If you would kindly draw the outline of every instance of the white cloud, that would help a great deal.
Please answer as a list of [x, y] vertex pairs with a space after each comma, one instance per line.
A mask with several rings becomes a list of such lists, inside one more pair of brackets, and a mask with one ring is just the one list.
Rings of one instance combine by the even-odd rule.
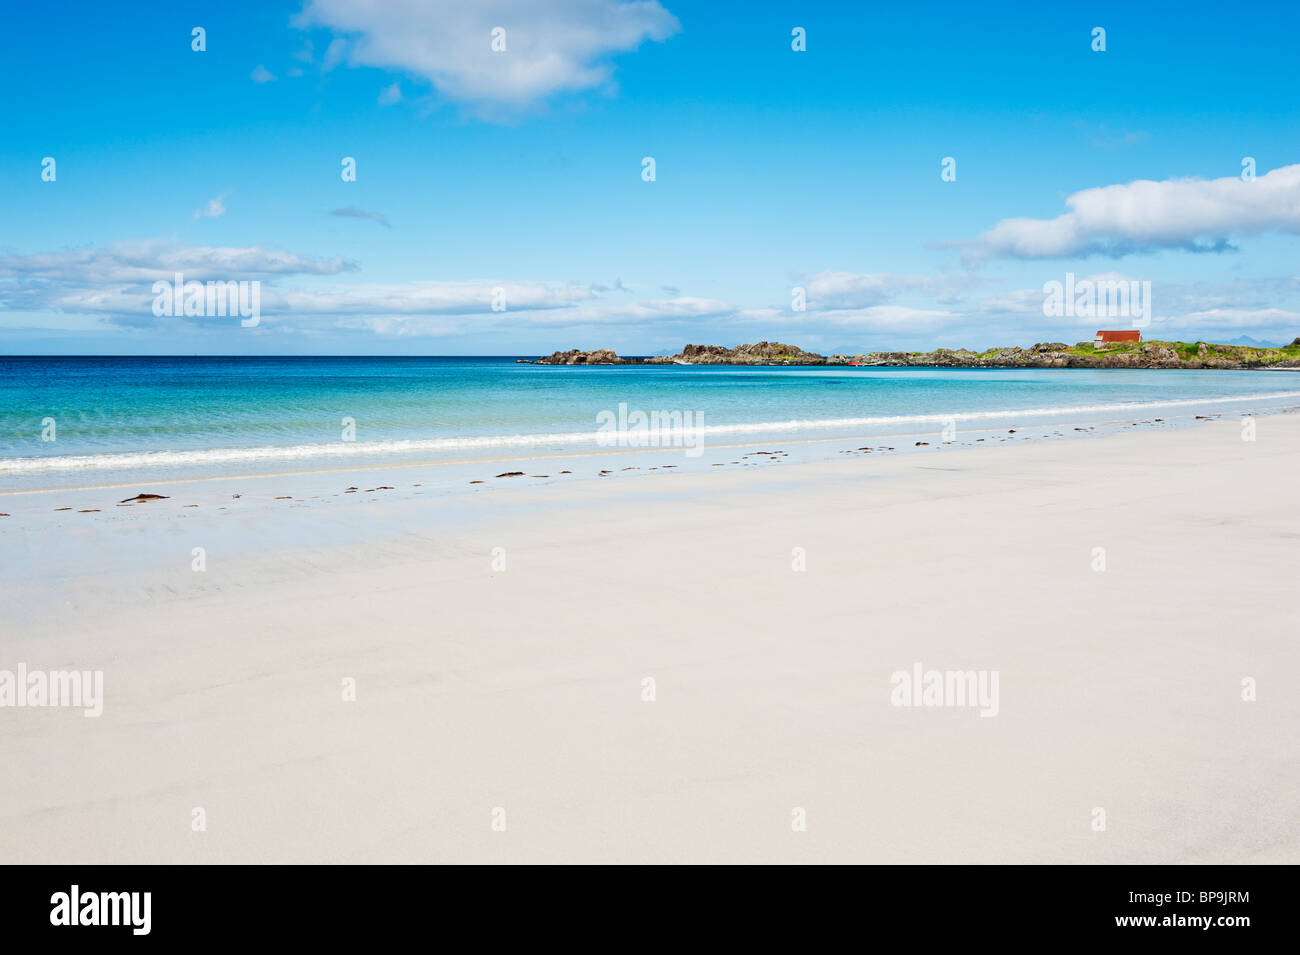
[[805, 283], [808, 306], [819, 309], [842, 307], [865, 307], [883, 303], [892, 295], [895, 289], [886, 276], [830, 271], [824, 271], [808, 278]]
[[957, 293], [979, 283], [972, 275], [913, 275], [858, 273], [826, 270], [802, 280], [808, 309], [863, 308], [884, 304], [902, 294], [916, 292], [928, 293], [939, 302], [951, 301]]
[[896, 304], [861, 305], [849, 307], [815, 308], [810, 291], [808, 309], [797, 313], [790, 308], [749, 308], [732, 310], [728, 323], [738, 325], [769, 325], [777, 328], [773, 335], [785, 334], [780, 329], [799, 329], [801, 333], [820, 328], [851, 328], [867, 330], [932, 330], [961, 320], [963, 316], [945, 309], [919, 308]]
[[[534, 282], [477, 280], [460, 282], [425, 281], [388, 284], [367, 283], [310, 290], [271, 291], [269, 301], [297, 314], [359, 315], [396, 317], [406, 315], [450, 315], [483, 314], [502, 317], [514, 311], [520, 312], [561, 308], [594, 298], [595, 294], [587, 286]], [[492, 312], [491, 306], [499, 288], [503, 294], [506, 312]]]
[[863, 308], [845, 309], [803, 313], [808, 318], [831, 325], [881, 330], [909, 330], [934, 329], [960, 318], [954, 313], [946, 310], [920, 309], [897, 305], [878, 305]]
[[320, 259], [256, 247], [240, 248], [183, 246], [172, 242], [156, 241], [46, 253], [0, 256], [0, 311], [53, 312], [137, 317], [150, 314], [153, 281], [173, 281], [176, 272], [182, 273], [187, 281], [232, 280], [266, 281], [289, 275], [333, 275], [356, 268], [340, 257]]
[[[348, 64], [401, 71], [426, 80], [451, 99], [479, 105], [523, 106], [558, 92], [583, 90], [607, 83], [612, 73], [609, 57], [635, 49], [646, 40], [664, 40], [679, 29], [679, 22], [655, 0], [393, 0], [382, 4], [369, 0], [308, 0], [295, 23], [303, 27], [325, 27], [337, 34], [325, 56], [325, 69], [346, 58]], [[492, 50], [492, 31], [499, 27], [505, 30], [505, 51]]]
[[[1211, 339], [1223, 341], [1231, 331], [1252, 330], [1271, 338], [1289, 340], [1300, 331], [1300, 310], [1260, 302], [1286, 298], [1294, 305], [1296, 283], [1292, 277], [1265, 277], [1229, 285], [1210, 286], [1203, 283], [1188, 286], [1113, 272], [1075, 276], [1076, 290], [1086, 280], [1096, 288], [1102, 283], [1128, 283], [1150, 281], [1150, 324], [1143, 333], [1149, 338], [1181, 338], [1191, 340], [1209, 329]], [[963, 318], [976, 319], [983, 325], [1003, 318], [1013, 323], [1003, 344], [1016, 344], [1015, 328], [1040, 330], [1049, 326], [1063, 334], [1072, 329], [1092, 329], [1111, 326], [1124, 327], [1127, 319], [1079, 313], [1047, 318], [1043, 313], [1045, 294], [1041, 288], [1006, 290], [983, 299]], [[1046, 277], [1049, 281], [1065, 282], [1065, 272]]]
[[[305, 291], [263, 290], [263, 316], [286, 327], [311, 328], [326, 320], [337, 327], [393, 335], [451, 335], [486, 330], [569, 329], [602, 326], [621, 328], [642, 325], [669, 326], [693, 319], [704, 319], [732, 313], [732, 305], [718, 300], [687, 297], [604, 304], [590, 285], [482, 280], [469, 282], [420, 282], [379, 285], [370, 284]], [[504, 291], [505, 311], [493, 311], [490, 306], [498, 288]], [[295, 319], [310, 318], [312, 325], [297, 323]]]
[[[606, 304], [590, 285], [531, 282], [477, 281], [405, 283], [393, 286], [354, 286], [317, 293], [287, 293], [283, 302], [292, 313], [359, 314], [384, 317], [386, 326], [391, 327], [393, 318], [423, 315], [456, 315], [471, 318], [476, 326], [486, 324], [568, 327], [572, 326], [677, 322], [689, 319], [701, 319], [728, 315], [735, 309], [725, 301], [687, 296]], [[489, 306], [498, 287], [504, 292], [505, 310], [494, 313]]]
[[966, 257], [973, 261], [991, 258], [1029, 259], [1102, 255], [1119, 256], [1162, 249], [1221, 251], [1231, 248], [1231, 237], [1277, 231], [1300, 234], [1300, 164], [1278, 168], [1249, 182], [1235, 175], [1212, 180], [1180, 179], [1157, 181], [1144, 180], [1084, 190], [1070, 195], [1065, 202], [1070, 211], [1051, 219], [1012, 218], [1003, 220], [966, 247]]
[[271, 82], [276, 80], [276, 76], [266, 69], [263, 65], [259, 64], [251, 73], [251, 78], [254, 83], [261, 84]]
[[975, 307], [976, 312], [987, 315], [1017, 316], [1042, 318], [1045, 293], [1040, 289], [1019, 289], [998, 293], [981, 300]]
[[399, 82], [395, 80], [392, 84], [381, 89], [378, 99], [379, 105], [392, 105], [402, 101], [402, 93]]
[[[172, 281], [177, 271], [188, 281], [260, 280], [263, 318], [287, 328], [309, 331], [328, 321], [339, 327], [401, 333], [447, 334], [485, 327], [570, 326], [673, 322], [724, 314], [732, 307], [719, 300], [684, 296], [607, 304], [601, 300], [603, 284], [495, 279], [382, 283], [324, 284], [311, 287], [285, 287], [294, 277], [318, 280], [357, 268], [340, 257], [321, 259], [261, 248], [192, 247], [157, 241], [59, 252], [0, 256], [0, 311], [53, 312], [98, 316], [120, 324], [143, 326], [159, 323], [152, 314], [153, 281]], [[504, 300], [505, 311], [493, 311], [493, 302]], [[343, 210], [353, 215], [376, 216], [357, 210]], [[620, 281], [612, 290], [627, 293]]]
[[224, 215], [227, 210], [224, 204], [225, 194], [208, 200], [205, 205], [195, 210], [191, 220], [197, 220], [204, 217], [213, 218]]
[[344, 61], [347, 51], [347, 42], [341, 37], [333, 38], [327, 48], [322, 61], [322, 71], [330, 72]]
[[686, 296], [677, 296], [672, 298], [643, 300], [585, 310], [583, 314], [589, 320], [656, 320], [715, 317], [731, 313], [735, 307], [723, 300]]
[[[1044, 302], [1049, 294], [1040, 287], [1005, 291], [988, 296], [975, 304], [972, 310], [977, 315], [1018, 318], [1038, 323], [1049, 322], [1057, 326], [1075, 324], [1082, 326], [1094, 326], [1107, 320], [1107, 316], [1099, 316], [1086, 310], [1079, 312], [1071, 308], [1067, 314], [1049, 318], [1044, 315]], [[1079, 291], [1086, 287], [1096, 290], [1123, 286], [1129, 293], [1136, 282], [1143, 297], [1138, 302], [1147, 303], [1144, 283], [1152, 280], [1111, 271], [1103, 273], [1079, 274], [1074, 277], [1074, 288]], [[1168, 285], [1153, 282], [1151, 294], [1157, 309], [1174, 300]], [[1055, 274], [1045, 274], [1044, 282], [1067, 283], [1067, 273], [1063, 271]], [[1102, 297], [1106, 293], [1099, 290], [1098, 295]]]
[[[174, 321], [152, 316], [152, 282], [182, 273], [187, 281], [260, 279], [263, 322], [288, 331], [312, 335], [330, 328], [377, 334], [426, 335], [530, 331], [541, 341], [570, 329], [600, 329], [596, 336], [615, 348], [633, 332], [701, 341], [732, 341], [741, 327], [746, 341], [766, 337], [812, 346], [861, 333], [879, 348], [966, 344], [1015, 344], [1067, 336], [1076, 325], [1097, 326], [1097, 318], [1044, 317], [1042, 288], [986, 288], [959, 305], [946, 305], [945, 297], [993, 284], [991, 277], [967, 274], [899, 275], [825, 271], [806, 278], [808, 310], [795, 313], [787, 302], [743, 308], [723, 299], [688, 295], [640, 298], [620, 281], [582, 282], [494, 278], [453, 281], [358, 282], [343, 275], [358, 268], [341, 257], [320, 258], [258, 247], [185, 246], [167, 239], [24, 255], [0, 255], [0, 312], [59, 314], [109, 322], [119, 326], [157, 327]], [[1275, 340], [1291, 340], [1300, 329], [1300, 284], [1294, 276], [1234, 278], [1231, 284], [1152, 282], [1152, 337], [1224, 340], [1245, 331]], [[1080, 275], [1076, 281], [1131, 281], [1133, 276], [1111, 272]], [[381, 214], [349, 207], [332, 214], [382, 220]], [[1066, 273], [1043, 270], [1042, 280], [1062, 281]], [[506, 310], [491, 310], [500, 288]]]
[[[484, 283], [437, 283], [445, 286], [433, 292], [431, 302], [440, 306], [436, 312], [428, 308], [410, 308], [426, 290], [413, 296], [407, 287], [399, 288], [389, 302], [373, 301], [373, 308], [360, 308], [356, 320], [345, 320], [349, 327], [364, 327], [380, 333], [454, 334], [491, 327], [513, 329], [536, 328], [557, 329], [605, 326], [624, 328], [645, 325], [667, 327], [687, 321], [727, 316], [735, 310], [729, 303], [720, 300], [689, 297], [603, 304], [589, 286], [559, 286], [536, 283]], [[507, 310], [492, 313], [489, 304], [493, 286], [504, 287]], [[301, 311], [304, 302], [292, 300], [286, 304]], [[430, 315], [446, 315], [445, 320], [432, 320]], [[394, 307], [408, 306], [405, 312], [395, 311]]]
[[1228, 308], [1215, 308], [1162, 318], [1157, 316], [1155, 324], [1171, 327], [1235, 329], [1257, 328], [1262, 329], [1300, 329], [1300, 312], [1276, 308], [1250, 309]]
[[103, 248], [87, 248], [48, 253], [0, 256], [0, 278], [72, 283], [87, 285], [145, 283], [171, 278], [174, 272], [181, 271], [194, 280], [223, 279], [249, 279], [291, 274], [329, 275], [352, 270], [356, 267], [339, 256], [328, 259], [318, 259], [281, 251], [250, 247], [242, 248], [185, 246], [171, 241], [123, 243]]

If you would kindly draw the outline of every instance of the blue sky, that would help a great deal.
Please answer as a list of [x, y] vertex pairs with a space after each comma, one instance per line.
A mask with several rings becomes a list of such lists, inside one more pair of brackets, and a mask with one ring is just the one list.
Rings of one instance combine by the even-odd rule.
[[[0, 104], [0, 352], [18, 354], [532, 354], [573, 347], [613, 347], [626, 355], [676, 350], [683, 344], [782, 339], [822, 352], [1076, 341], [1118, 321], [1043, 316], [1043, 285], [1072, 274], [1151, 282], [1152, 337], [1289, 341], [1300, 333], [1300, 175], [1294, 71], [1300, 4], [1252, 4], [1248, 17], [1211, 4], [996, 4], [879, 5], [588, 0], [296, 2], [135, 4], [128, 15], [91, 2], [13, 10], [0, 39], [6, 94]], [[262, 321], [254, 328], [225, 317], [154, 316], [152, 283], [180, 270], [189, 278], [260, 282]], [[356, 158], [356, 182], [341, 180], [342, 157]], [[940, 180], [942, 158], [956, 159], [956, 181]], [[791, 50], [792, 28], [806, 30], [806, 51]], [[505, 28], [505, 51], [491, 50], [493, 27]], [[1256, 180], [1242, 181], [1242, 158], [1254, 157]], [[206, 51], [192, 50], [192, 28], [205, 29]], [[1093, 27], [1105, 28], [1106, 51], [1093, 51]], [[43, 158], [55, 158], [56, 180], [42, 181]], [[792, 309], [794, 287], [805, 289], [806, 311]], [[655, 158], [655, 181], [642, 180], [645, 156]], [[503, 289], [505, 310], [491, 310], [493, 290]]]

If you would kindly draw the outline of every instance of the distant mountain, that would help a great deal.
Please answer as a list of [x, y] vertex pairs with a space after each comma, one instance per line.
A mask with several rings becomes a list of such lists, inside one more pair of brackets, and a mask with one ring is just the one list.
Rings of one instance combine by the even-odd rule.
[[1232, 345], [1265, 348], [1271, 348], [1282, 347], [1281, 343], [1271, 343], [1258, 340], [1243, 335], [1234, 339], [1221, 343]]

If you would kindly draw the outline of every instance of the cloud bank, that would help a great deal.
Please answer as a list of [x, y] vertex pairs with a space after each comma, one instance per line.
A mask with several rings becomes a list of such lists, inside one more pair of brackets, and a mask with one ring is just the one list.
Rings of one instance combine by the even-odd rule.
[[1300, 235], [1300, 165], [1289, 165], [1247, 181], [1238, 176], [1207, 180], [1196, 179], [1144, 180], [1089, 189], [1072, 194], [1065, 201], [1069, 211], [1051, 219], [1011, 218], [1003, 220], [966, 246], [965, 257], [969, 263], [990, 259], [1032, 259], [1082, 257], [1101, 255], [1115, 257], [1167, 249], [1207, 252], [1231, 251], [1233, 237], [1276, 231]]

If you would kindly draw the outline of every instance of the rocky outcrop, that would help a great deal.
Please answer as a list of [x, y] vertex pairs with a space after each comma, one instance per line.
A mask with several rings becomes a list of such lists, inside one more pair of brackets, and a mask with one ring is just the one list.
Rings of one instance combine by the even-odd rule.
[[764, 365], [819, 365], [827, 363], [825, 356], [805, 351], [799, 347], [775, 342], [762, 341], [754, 344], [742, 344], [732, 349], [724, 346], [688, 344], [678, 355], [647, 358], [622, 358], [610, 349], [598, 349], [593, 351], [571, 350], [536, 359], [535, 364], [568, 365], [675, 364]]
[[558, 365], [695, 364], [707, 365], [852, 365], [878, 367], [1064, 368], [1173, 369], [1221, 369], [1300, 368], [1300, 337], [1287, 347], [1276, 348], [1159, 341], [1111, 343], [1098, 347], [1089, 341], [1070, 345], [1060, 342], [1043, 342], [1024, 348], [1006, 347], [977, 352], [966, 349], [940, 348], [930, 352], [877, 352], [855, 355], [838, 354], [827, 357], [791, 345], [765, 341], [733, 347], [688, 344], [678, 355], [647, 358], [622, 358], [610, 349], [559, 351], [530, 363]]
[[580, 365], [599, 364], [606, 365], [635, 364], [640, 363], [640, 359], [625, 359], [617, 355], [612, 349], [598, 349], [591, 351], [573, 349], [565, 352], [555, 352], [550, 356], [537, 359], [534, 363], [539, 364], [566, 365]]
[[1151, 341], [1140, 343], [1118, 343], [1095, 347], [1091, 341], [1071, 346], [1057, 342], [1035, 344], [1028, 348], [1010, 347], [978, 352], [962, 349], [937, 349], [931, 352], [879, 352], [860, 355], [832, 355], [826, 362], [832, 365], [999, 368], [1188, 369], [1217, 369], [1300, 368], [1300, 344], [1294, 343], [1286, 348], [1263, 348], [1195, 343]]
[[773, 342], [762, 341], [752, 344], [743, 344], [730, 349], [723, 346], [688, 344], [677, 356], [661, 356], [647, 359], [647, 363], [656, 364], [674, 363], [742, 365], [821, 365], [827, 363], [824, 356], [806, 351], [796, 346]]

